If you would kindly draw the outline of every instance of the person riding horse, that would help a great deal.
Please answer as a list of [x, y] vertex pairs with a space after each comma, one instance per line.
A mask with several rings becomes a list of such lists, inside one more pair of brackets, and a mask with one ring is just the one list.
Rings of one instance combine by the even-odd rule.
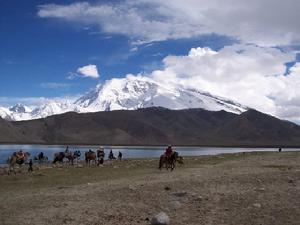
[[166, 148], [165, 152], [165, 156], [167, 157], [168, 160], [170, 158], [173, 152], [172, 146], [170, 145]]
[[104, 149], [102, 146], [97, 150], [98, 164], [97, 165], [103, 164], [105, 155]]
[[[169, 145], [166, 149], [164, 153], [160, 156], [159, 165], [159, 169], [161, 169], [164, 165], [168, 171], [169, 167], [171, 170], [172, 171], [175, 167], [176, 160], [177, 162], [179, 158], [178, 152], [177, 152], [173, 150], [171, 145]], [[180, 161], [181, 165], [183, 162], [181, 164], [182, 159], [182, 156]]]
[[15, 152], [15, 155], [19, 158], [23, 158], [24, 156], [24, 152], [21, 150], [17, 151], [19, 152]]

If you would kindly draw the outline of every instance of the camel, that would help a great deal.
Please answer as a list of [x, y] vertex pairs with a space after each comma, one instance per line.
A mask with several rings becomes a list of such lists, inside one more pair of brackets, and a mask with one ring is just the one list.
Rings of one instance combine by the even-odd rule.
[[56, 162], [60, 162], [63, 163], [63, 159], [65, 158], [65, 152], [59, 152], [54, 154], [54, 159], [52, 163], [55, 164]]
[[30, 153], [26, 152], [18, 151], [20, 152], [14, 152], [12, 156], [10, 157], [8, 161], [9, 161], [9, 169], [8, 173], [10, 173], [12, 170], [15, 174], [15, 168], [14, 168], [16, 164], [21, 165], [25, 163], [28, 159], [30, 155]]
[[74, 153], [74, 160], [75, 158], [77, 165], [79, 160], [80, 160], [81, 152], [78, 150], [77, 149]]
[[85, 153], [85, 157], [86, 165], [89, 165], [90, 167], [90, 162], [93, 161], [95, 162], [95, 165], [97, 160], [96, 153], [94, 151], [90, 150], [86, 152]]
[[48, 161], [48, 157], [43, 154], [45, 153], [41, 152], [36, 156], [35, 155], [34, 160], [41, 164], [41, 163], [46, 162]]
[[98, 164], [97, 162], [98, 167], [100, 164], [103, 164], [105, 155], [104, 149], [102, 148], [101, 148], [97, 150]]
[[69, 150], [65, 150], [65, 158], [69, 159], [68, 160], [69, 165], [71, 163], [72, 166], [75, 158], [75, 157], [73, 152]]

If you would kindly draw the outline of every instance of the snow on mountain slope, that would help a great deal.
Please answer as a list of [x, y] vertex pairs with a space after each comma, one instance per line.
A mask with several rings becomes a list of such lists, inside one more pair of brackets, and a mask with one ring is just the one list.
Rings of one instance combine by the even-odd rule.
[[10, 114], [11, 114], [8, 108], [2, 107], [0, 107], [0, 117], [7, 120], [11, 120]]
[[31, 113], [31, 119], [35, 119], [42, 118], [53, 115], [58, 114], [60, 114], [71, 111], [76, 111], [75, 108], [74, 104], [71, 102], [66, 100], [62, 102], [56, 101], [49, 101], [48, 103], [44, 104], [41, 106], [34, 109]]
[[107, 81], [102, 85], [97, 85], [97, 87], [73, 102], [67, 100], [63, 101], [49, 101], [43, 105], [31, 110], [31, 109], [20, 104], [9, 108], [0, 107], [0, 116], [5, 119], [12, 120], [25, 120], [43, 118], [52, 115], [73, 111], [81, 113], [88, 112], [107, 111], [124, 109], [125, 110], [132, 110], [140, 108], [159, 106], [171, 109], [200, 108], [213, 111], [223, 110], [235, 113], [240, 113], [246, 111], [248, 108], [242, 105], [227, 99], [211, 95], [210, 93], [203, 92], [199, 90], [185, 88], [179, 85], [174, 85], [164, 86], [147, 77], [136, 76], [128, 75], [127, 77], [118, 79], [112, 79]]
[[132, 76], [127, 76], [126, 78], [118, 79], [113, 79], [100, 86], [78, 99], [75, 103], [77, 105], [81, 108], [81, 112], [85, 112], [106, 111], [122, 109], [130, 110], [147, 107], [158, 106], [174, 109], [195, 108], [202, 108], [213, 111], [224, 110], [235, 113], [240, 113], [248, 109], [246, 107], [226, 99], [213, 96], [208, 93], [198, 91], [194, 89], [187, 89], [180, 86], [171, 86], [166, 87], [159, 84], [149, 78]]

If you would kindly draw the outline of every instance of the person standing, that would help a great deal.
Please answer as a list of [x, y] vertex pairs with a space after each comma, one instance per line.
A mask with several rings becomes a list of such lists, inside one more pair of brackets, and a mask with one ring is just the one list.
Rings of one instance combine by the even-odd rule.
[[31, 158], [28, 164], [29, 164], [28, 172], [31, 172], [29, 173], [33, 172], [33, 162]]
[[121, 162], [122, 159], [122, 152], [119, 151], [118, 158]]

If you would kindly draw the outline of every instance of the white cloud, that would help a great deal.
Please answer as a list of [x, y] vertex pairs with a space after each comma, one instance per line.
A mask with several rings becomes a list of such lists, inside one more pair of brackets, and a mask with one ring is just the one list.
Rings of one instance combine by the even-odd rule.
[[170, 39], [190, 38], [205, 34], [209, 34], [214, 33], [234, 37], [245, 43], [254, 43], [263, 46], [287, 45], [300, 42], [300, 23], [298, 19], [298, 13], [300, 10], [300, 0], [254, 0], [250, 1], [246, 0], [184, 0], [125, 0], [116, 4], [92, 4], [85, 2], [73, 3], [68, 5], [48, 4], [39, 6], [38, 16], [42, 18], [55, 18], [71, 22], [81, 23], [85, 26], [94, 25], [98, 26], [101, 32], [115, 34], [122, 34], [131, 38], [134, 43], [139, 44]]
[[77, 73], [81, 76], [86, 77], [95, 78], [95, 79], [100, 77], [99, 73], [98, 72], [97, 66], [95, 65], [90, 65], [92, 64], [81, 67], [77, 69]]
[[[277, 48], [267, 47], [261, 47], [254, 45], [235, 45], [225, 47], [218, 51], [214, 51], [209, 48], [192, 48], [187, 55], [179, 56], [168, 56], [164, 58], [162, 69], [139, 75], [149, 77], [171, 89], [175, 85], [181, 85], [209, 92], [214, 95], [225, 97], [236, 101], [248, 106], [284, 119], [300, 122], [300, 62], [296, 63], [289, 70], [286, 75], [286, 63], [295, 61], [296, 52], [285, 52]], [[15, 102], [28, 103], [35, 103], [48, 101], [46, 98], [28, 98], [26, 99], [14, 99]], [[12, 100], [12, 99], [0, 97], [0, 105], [4, 103]]]
[[0, 96], [0, 108], [1, 106], [5, 107], [9, 107], [17, 104], [18, 103], [25, 105], [31, 108], [36, 108], [34, 107], [40, 106], [47, 103], [55, 101], [56, 102], [61, 102], [70, 101], [72, 102], [76, 100], [80, 95], [74, 95], [72, 96], [52, 97], [46, 98], [48, 97], [8, 97]]
[[260, 47], [252, 45], [236, 45], [225, 47], [217, 52], [207, 48], [192, 48], [187, 56], [169, 56], [164, 59], [164, 69], [154, 71], [150, 74], [155, 80], [168, 86], [172, 86], [172, 83], [179, 84], [205, 91], [234, 100], [248, 106], [279, 117], [285, 119], [296, 121], [300, 121], [300, 63], [295, 64], [285, 76], [286, 68], [285, 64], [295, 60], [295, 54], [284, 52], [276, 48], [264, 47]]

